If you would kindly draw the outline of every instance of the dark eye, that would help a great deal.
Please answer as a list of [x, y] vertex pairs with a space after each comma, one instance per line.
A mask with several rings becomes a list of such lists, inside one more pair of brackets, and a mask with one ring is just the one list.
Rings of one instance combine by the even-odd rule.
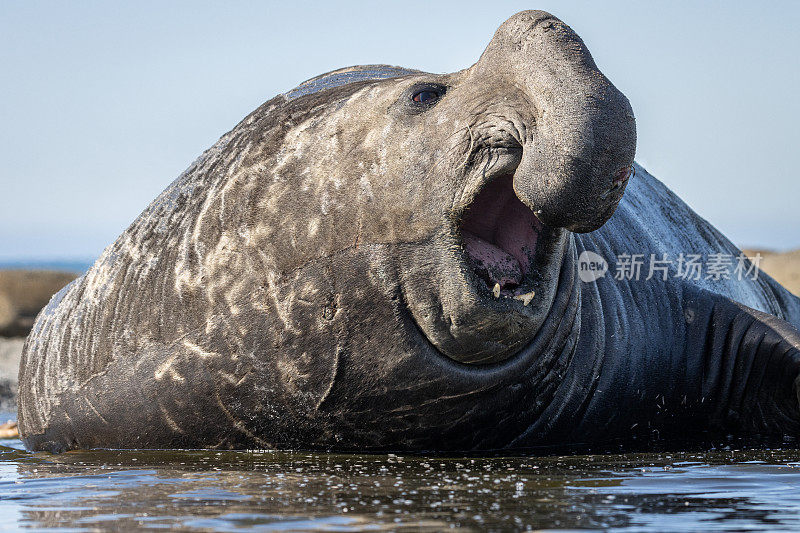
[[407, 87], [397, 101], [398, 109], [405, 113], [412, 115], [423, 113], [431, 109], [441, 101], [448, 90], [447, 86], [439, 83], [425, 82], [420, 82]]
[[417, 103], [432, 103], [439, 99], [441, 95], [438, 91], [427, 89], [416, 92], [412, 95], [412, 100]]

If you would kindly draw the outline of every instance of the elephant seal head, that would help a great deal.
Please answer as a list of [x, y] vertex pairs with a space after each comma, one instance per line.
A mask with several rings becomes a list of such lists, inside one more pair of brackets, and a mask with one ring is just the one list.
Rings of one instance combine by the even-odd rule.
[[[491, 364], [511, 357], [529, 343], [548, 314], [559, 289], [559, 277], [565, 260], [572, 261], [570, 233], [596, 230], [613, 214], [631, 173], [635, 149], [635, 121], [629, 102], [597, 68], [583, 41], [565, 24], [545, 11], [525, 11], [510, 18], [500, 28], [476, 64], [458, 73], [439, 75], [382, 67], [377, 77], [370, 66], [345, 69], [308, 81], [288, 96], [300, 100], [344, 78], [368, 77], [370, 82], [353, 83], [337, 105], [328, 104], [325, 114], [292, 140], [306, 147], [302, 160], [316, 162], [302, 173], [335, 180], [334, 193], [359, 216], [335, 218], [337, 230], [360, 245], [383, 243], [392, 245], [401, 297], [419, 329], [439, 352], [460, 363]], [[309, 183], [318, 190], [327, 186]]]

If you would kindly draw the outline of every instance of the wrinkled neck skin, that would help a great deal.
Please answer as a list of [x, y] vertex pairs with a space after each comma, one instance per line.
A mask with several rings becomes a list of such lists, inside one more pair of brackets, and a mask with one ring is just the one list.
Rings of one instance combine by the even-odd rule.
[[[557, 442], [557, 433], [549, 426], [560, 417], [559, 397], [565, 394], [576, 396], [577, 391], [565, 390], [565, 377], [574, 372], [571, 368], [582, 334], [581, 289], [577, 274], [577, 251], [573, 234], [566, 232], [558, 252], [558, 272], [554, 280], [559, 290], [553, 292], [548, 307], [537, 321], [537, 327], [512, 355], [497, 363], [483, 364], [464, 363], [451, 359], [439, 350], [419, 325], [408, 297], [401, 265], [397, 271], [392, 265], [394, 259], [407, 253], [413, 254], [416, 244], [372, 254], [371, 263], [388, 276], [397, 276], [398, 283], [387, 298], [392, 304], [391, 316], [400, 317], [401, 330], [386, 328], [387, 317], [375, 316], [376, 308], [368, 316], [377, 324], [376, 339], [351, 338], [352, 357], [340, 368], [343, 377], [325, 400], [324, 410], [335, 415], [335, 425], [345, 437], [340, 444], [348, 449], [348, 442], [354, 442], [353, 449], [387, 449], [461, 451], [535, 447]], [[367, 345], [385, 346], [389, 343], [401, 354], [386, 361], [373, 359]], [[382, 430], [373, 436], [362, 428], [379, 426]], [[358, 426], [354, 425], [353, 413], [358, 413]], [[574, 417], [564, 417], [565, 425]]]
[[[583, 443], [592, 443], [595, 450], [605, 443], [650, 445], [654, 440], [687, 443], [730, 436], [781, 439], [800, 430], [796, 380], [800, 372], [800, 336], [791, 324], [773, 315], [789, 309], [795, 326], [800, 322], [796, 301], [776, 302], [768, 315], [692, 283], [653, 279], [649, 281], [614, 279], [609, 276], [590, 283], [579, 283], [581, 305], [571, 365], [552, 401], [559, 408], [546, 414], [548, 431], [536, 439], [539, 444], [570, 443], [580, 448]], [[574, 237], [577, 254], [589, 250], [610, 258], [619, 247], [618, 230], [630, 221], [621, 216], [599, 231]], [[755, 293], [776, 294], [778, 298], [792, 297], [770, 279], [759, 281]], [[539, 421], [514, 444], [524, 443], [542, 425]]]

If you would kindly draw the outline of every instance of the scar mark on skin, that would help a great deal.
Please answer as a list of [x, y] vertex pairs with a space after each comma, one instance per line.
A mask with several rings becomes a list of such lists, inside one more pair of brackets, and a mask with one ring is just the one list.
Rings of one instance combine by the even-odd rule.
[[252, 370], [249, 370], [246, 374], [235, 383], [235, 386], [239, 386], [248, 378], [249, 378], [252, 373]]
[[231, 422], [234, 427], [248, 437], [252, 439], [265, 449], [271, 448], [270, 444], [252, 433], [245, 426], [242, 421], [235, 417], [224, 405], [219, 395], [219, 391], [216, 389], [215, 394], [216, 401], [223, 413]]
[[332, 366], [332, 375], [327, 387], [318, 401], [315, 406], [315, 410], [319, 410], [328, 398], [338, 377], [339, 377], [340, 361], [342, 349], [341, 347], [337, 347]]
[[105, 418], [97, 411], [93, 404], [88, 398], [89, 397], [84, 396], [84, 400], [87, 404], [89, 407], [104, 424], [109, 425], [109, 424]]
[[159, 399], [158, 403], [159, 407], [164, 419], [169, 427], [174, 431], [181, 434], [186, 434], [171, 417], [168, 412], [163, 405]]
[[220, 355], [213, 352], [208, 352], [204, 351], [201, 347], [187, 340], [183, 341], [184, 346], [197, 355], [204, 359], [212, 357]]
[[176, 371], [173, 366], [178, 355], [173, 355], [158, 367], [154, 373], [154, 380], [161, 381], [168, 374], [172, 380], [179, 382], [185, 382], [185, 378]]
[[227, 382], [233, 385], [237, 385], [240, 381], [235, 374], [230, 373], [219, 370], [218, 373], [220, 377], [221, 377]]

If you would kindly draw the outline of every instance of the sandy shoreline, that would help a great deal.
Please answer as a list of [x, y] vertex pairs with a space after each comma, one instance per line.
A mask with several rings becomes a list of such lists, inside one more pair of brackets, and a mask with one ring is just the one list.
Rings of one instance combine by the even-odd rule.
[[[11, 412], [16, 412], [16, 401], [18, 374], [19, 362], [24, 342], [24, 338], [4, 338], [0, 337], [0, 413]], [[6, 421], [0, 420], [0, 424]]]
[[757, 252], [763, 257], [759, 265], [760, 269], [768, 274], [791, 292], [800, 297], [800, 249], [784, 252], [775, 252], [764, 250], [749, 249], [744, 250], [745, 254], [752, 258]]

